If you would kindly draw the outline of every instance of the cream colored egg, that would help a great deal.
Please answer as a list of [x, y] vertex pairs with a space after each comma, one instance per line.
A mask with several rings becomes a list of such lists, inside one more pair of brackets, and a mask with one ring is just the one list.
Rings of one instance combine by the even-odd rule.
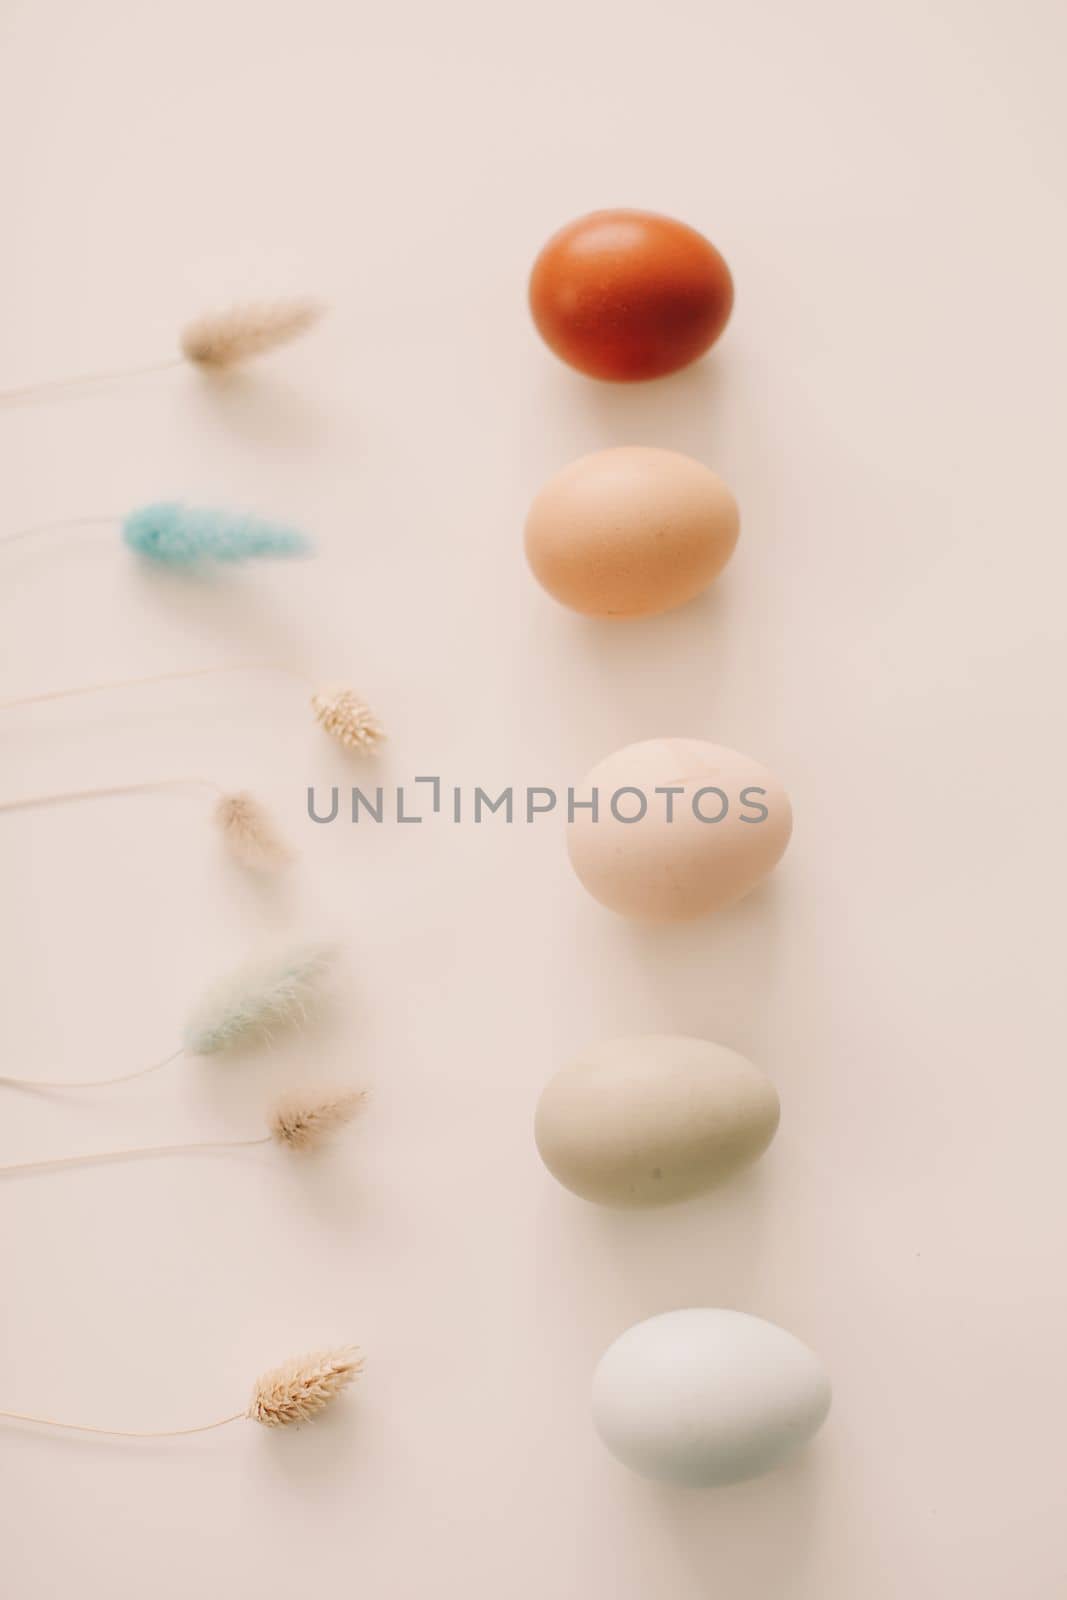
[[536, 1112], [535, 1137], [543, 1162], [561, 1184], [584, 1199], [611, 1206], [652, 1206], [680, 1201], [707, 1190], [758, 1157], [770, 1143], [779, 1122], [779, 1098], [769, 1079], [744, 1057], [723, 1046], [690, 1036], [650, 1035], [600, 1042], [555, 1074], [543, 1091]]
[[544, 486], [532, 504], [526, 525], [525, 544], [528, 563], [540, 583], [556, 600], [581, 613], [605, 617], [637, 617], [664, 612], [691, 600], [715, 579], [735, 549], [740, 517], [733, 495], [717, 475], [698, 461], [674, 451], [625, 446], [588, 455], [567, 466]]
[[737, 901], [769, 873], [786, 849], [792, 826], [790, 802], [779, 780], [752, 758], [731, 749], [695, 739], [661, 738], [627, 746], [598, 763], [574, 791], [567, 837], [570, 860], [584, 887], [603, 905], [626, 916], [651, 921], [672, 921], [698, 917]]

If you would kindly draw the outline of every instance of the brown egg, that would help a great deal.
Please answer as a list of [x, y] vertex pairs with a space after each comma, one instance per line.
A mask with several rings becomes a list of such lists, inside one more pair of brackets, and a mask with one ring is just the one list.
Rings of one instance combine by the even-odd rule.
[[772, 870], [788, 844], [793, 820], [789, 800], [779, 780], [755, 760], [734, 750], [691, 738], [660, 738], [629, 745], [602, 760], [575, 789], [567, 841], [572, 866], [587, 891], [609, 909], [636, 919], [664, 922], [698, 917], [738, 901]]
[[716, 340], [728, 321], [733, 302], [733, 282], [724, 258], [704, 236], [679, 220], [639, 210], [617, 209], [591, 213], [565, 226], [546, 244], [535, 262], [529, 285], [529, 301], [535, 324], [547, 344], [562, 360], [591, 377], [615, 381], [642, 381], [672, 373], [698, 359]]
[[663, 449], [623, 446], [582, 457], [551, 478], [535, 498], [526, 523], [525, 544], [528, 563], [541, 585], [562, 604], [587, 615], [625, 618], [661, 613], [691, 600], [716, 578], [734, 549], [739, 531], [739, 512], [732, 493], [713, 471], [690, 457]]

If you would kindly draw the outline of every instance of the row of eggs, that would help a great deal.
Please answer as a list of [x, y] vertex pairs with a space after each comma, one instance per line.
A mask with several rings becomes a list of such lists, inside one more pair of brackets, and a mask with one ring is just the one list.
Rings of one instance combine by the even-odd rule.
[[[642, 920], [669, 921], [701, 916], [741, 898], [776, 864], [789, 839], [792, 812], [782, 786], [766, 769], [742, 754], [701, 740], [670, 738], [634, 744], [607, 758], [587, 776], [568, 840], [570, 859], [581, 882], [597, 900], [616, 911]], [[692, 458], [666, 449], [623, 447], [588, 454], [557, 473], [536, 495], [525, 526], [525, 553], [534, 576], [557, 601], [584, 615], [621, 619], [659, 614], [692, 600], [718, 576], [734, 550], [741, 525], [736, 499], [715, 472]], [[592, 376], [629, 380], [661, 375], [701, 355], [723, 328], [734, 298], [729, 272], [714, 246], [683, 224], [642, 212], [599, 212], [563, 228], [539, 256], [531, 280], [531, 303], [536, 323], [552, 349]], [[673, 789], [684, 798], [672, 817], [650, 806], [651, 795]], [[705, 790], [721, 797], [722, 815], [702, 813], [687, 801]], [[737, 803], [746, 789], [760, 794], [766, 811], [757, 820]], [[611, 801], [620, 792], [635, 795], [642, 815], [620, 814]], [[588, 802], [592, 793], [602, 798], [599, 816]]]
[[[764, 1153], [778, 1126], [780, 1101], [768, 1077], [744, 1057], [721, 1045], [688, 1036], [653, 1035], [600, 1042], [557, 1072], [541, 1093], [535, 1117], [535, 1138], [543, 1162], [560, 1184], [587, 1201], [615, 1207], [656, 1206], [679, 1202], [710, 1189]], [[625, 1464], [648, 1477], [707, 1487], [740, 1481], [775, 1467], [816, 1432], [830, 1408], [830, 1383], [816, 1356], [790, 1333], [763, 1320], [731, 1310], [696, 1308], [658, 1315], [626, 1331], [602, 1357], [593, 1379], [593, 1417], [605, 1445]]]
[[[816, 1356], [789, 1332], [734, 1310], [694, 1308], [657, 1315], [627, 1330], [604, 1354], [593, 1377], [593, 1420], [605, 1444], [622, 1462], [644, 1475], [691, 1486], [739, 1482], [775, 1467], [818, 1430], [830, 1406], [830, 1384]], [[779, 1099], [769, 1079], [749, 1061], [723, 1046], [687, 1037], [651, 1036], [602, 1042], [558, 1072], [542, 1093], [535, 1117], [536, 1144], [547, 1169], [569, 1190], [588, 1201], [613, 1206], [655, 1206], [684, 1200], [712, 1187], [764, 1153], [778, 1127]], [[598, 764], [576, 792], [568, 836], [569, 857], [581, 882], [605, 907], [642, 920], [669, 921], [701, 916], [740, 899], [774, 867], [789, 841], [792, 811], [782, 786], [766, 769], [742, 754], [699, 740], [671, 738], [632, 744]], [[556, 474], [536, 496], [525, 529], [526, 558], [536, 579], [558, 602], [586, 616], [628, 618], [659, 614], [694, 599], [719, 575], [735, 548], [741, 520], [729, 488], [703, 464], [667, 449], [620, 448], [589, 454]], [[603, 380], [632, 381], [662, 376], [698, 358], [722, 332], [733, 303], [733, 285], [726, 263], [710, 243], [685, 225], [641, 212], [599, 212], [561, 229], [540, 254], [529, 284], [533, 319], [550, 347], [576, 369]]]

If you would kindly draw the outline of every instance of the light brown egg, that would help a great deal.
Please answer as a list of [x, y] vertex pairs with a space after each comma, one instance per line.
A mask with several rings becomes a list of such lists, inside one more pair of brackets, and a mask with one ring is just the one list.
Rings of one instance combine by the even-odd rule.
[[559, 602], [583, 614], [621, 618], [663, 613], [692, 599], [715, 579], [733, 552], [739, 532], [739, 514], [734, 496], [718, 476], [700, 462], [671, 450], [624, 446], [581, 457], [549, 480], [535, 498], [526, 523], [525, 545], [528, 562], [540, 584]]
[[601, 1041], [556, 1073], [543, 1090], [536, 1112], [535, 1137], [542, 1161], [563, 1186], [585, 1199], [609, 1206], [654, 1206], [677, 1202], [707, 1190], [758, 1157], [770, 1143], [779, 1122], [779, 1098], [769, 1079], [747, 1059], [724, 1046], [688, 1036], [653, 1035]]
[[[568, 849], [573, 868], [586, 889], [605, 906], [626, 916], [649, 921], [673, 921], [698, 917], [739, 900], [770, 872], [786, 848], [792, 828], [791, 806], [781, 782], [752, 758], [731, 749], [695, 739], [663, 738], [626, 746], [599, 763], [574, 790], [573, 819], [568, 822]], [[596, 813], [590, 808], [595, 793]]]

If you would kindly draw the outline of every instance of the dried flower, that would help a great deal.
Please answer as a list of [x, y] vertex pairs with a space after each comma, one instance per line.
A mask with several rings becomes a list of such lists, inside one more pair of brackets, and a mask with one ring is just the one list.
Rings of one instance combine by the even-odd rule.
[[320, 1147], [332, 1133], [353, 1119], [361, 1108], [366, 1097], [363, 1090], [339, 1089], [310, 1095], [307, 1091], [291, 1093], [278, 1103], [270, 1122], [271, 1132], [278, 1144], [295, 1151], [311, 1151]]
[[241, 563], [249, 560], [299, 558], [313, 554], [312, 542], [302, 531], [288, 524], [272, 521], [246, 512], [188, 505], [182, 502], [163, 501], [146, 504], [128, 513], [121, 521], [122, 536], [127, 546], [149, 560], [170, 567], [200, 567], [207, 563]]
[[246, 867], [261, 871], [274, 871], [292, 860], [292, 852], [278, 833], [270, 816], [260, 802], [246, 791], [223, 795], [216, 808], [215, 815], [229, 852]]
[[324, 309], [319, 302], [308, 298], [296, 298], [274, 302], [240, 305], [221, 312], [203, 315], [190, 323], [181, 331], [180, 342], [182, 352], [187, 359], [202, 366], [216, 370], [228, 369], [297, 338], [311, 328], [321, 317]]
[[317, 721], [326, 731], [348, 749], [372, 751], [385, 736], [382, 728], [366, 705], [351, 688], [336, 685], [319, 688], [312, 697], [311, 704]]
[[268, 1427], [279, 1427], [312, 1419], [359, 1376], [363, 1369], [363, 1360], [353, 1345], [296, 1358], [261, 1376], [256, 1382], [252, 1399], [247, 1409], [206, 1422], [178, 1428], [142, 1430], [115, 1429], [104, 1426], [6, 1410], [0, 1411], [0, 1417], [28, 1424], [96, 1435], [130, 1438], [171, 1438], [212, 1431], [247, 1419], [254, 1420]]
[[314, 1353], [292, 1360], [257, 1379], [247, 1416], [267, 1427], [278, 1427], [311, 1420], [359, 1376], [363, 1368], [363, 1362], [355, 1347], [348, 1346], [330, 1351]]
[[222, 1051], [254, 1035], [269, 1035], [275, 1028], [300, 1022], [331, 963], [335, 951], [331, 945], [312, 944], [268, 960], [246, 965], [214, 986], [187, 1022], [183, 1040], [185, 1050], [190, 1054], [207, 1055]]

